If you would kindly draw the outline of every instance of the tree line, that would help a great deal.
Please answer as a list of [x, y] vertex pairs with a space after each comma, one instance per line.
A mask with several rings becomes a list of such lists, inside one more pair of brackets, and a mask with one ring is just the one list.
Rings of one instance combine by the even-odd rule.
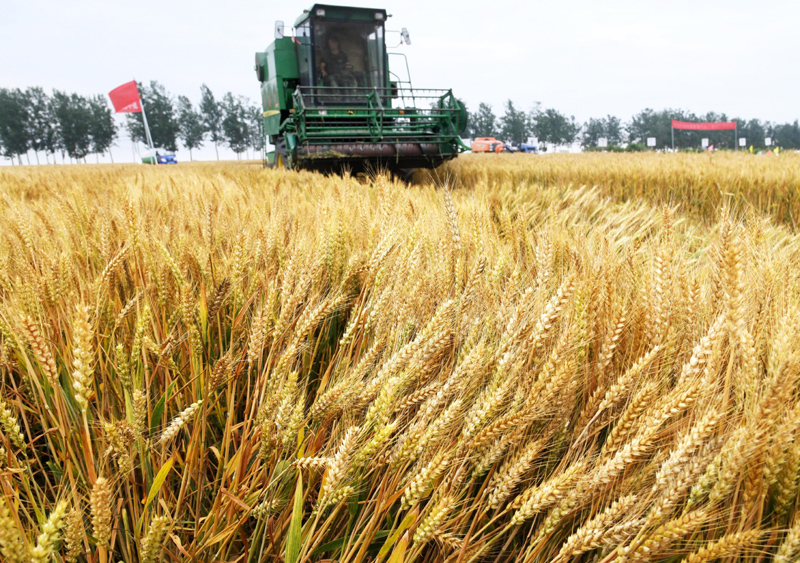
[[[671, 120], [692, 121], [737, 121], [738, 137], [745, 137], [749, 147], [766, 148], [765, 139], [771, 137], [772, 145], [787, 149], [800, 149], [800, 126], [796, 120], [792, 123], [775, 123], [753, 119], [729, 118], [726, 114], [711, 112], [699, 115], [682, 110], [642, 110], [626, 122], [612, 115], [590, 119], [583, 124], [553, 108], [543, 108], [537, 103], [529, 112], [520, 109], [509, 99], [504, 105], [502, 115], [497, 116], [490, 104], [480, 103], [476, 112], [470, 112], [467, 132], [470, 137], [494, 137], [519, 143], [534, 135], [542, 143], [554, 145], [570, 145], [577, 142], [585, 149], [597, 148], [599, 138], [605, 138], [611, 150], [625, 144], [632, 148], [643, 148], [646, 138], [655, 137], [658, 148], [672, 146]], [[90, 154], [102, 155], [109, 152], [119, 133], [106, 95], [85, 96], [55, 90], [49, 95], [39, 86], [23, 90], [0, 88], [0, 154], [20, 164], [24, 155], [29, 164], [31, 150], [38, 164], [43, 153], [45, 162], [56, 161], [56, 154], [81, 162]], [[247, 98], [227, 92], [219, 101], [204, 83], [200, 89], [200, 102], [196, 108], [187, 96], [180, 95], [175, 98], [156, 80], [148, 84], [138, 84], [154, 145], [169, 150], [177, 150], [179, 142], [190, 154], [206, 142], [213, 143], [218, 160], [220, 144], [228, 147], [239, 156], [249, 149], [260, 152], [263, 142], [261, 109]], [[702, 137], [718, 148], [734, 149], [734, 134], [729, 131], [675, 131], [675, 148], [694, 149], [700, 147]], [[126, 114], [126, 130], [132, 141], [147, 143], [141, 112]]]
[[[111, 155], [110, 150], [119, 133], [107, 95], [86, 96], [54, 90], [49, 96], [40, 86], [23, 89], [0, 88], [0, 154], [21, 165], [24, 157], [30, 165], [30, 152], [34, 153], [35, 162], [56, 162], [56, 155], [60, 154], [63, 161], [85, 162], [88, 155]], [[227, 146], [239, 156], [249, 149], [260, 151], [263, 143], [261, 109], [242, 96], [236, 96], [229, 92], [217, 100], [208, 86], [202, 84], [200, 103], [196, 108], [188, 97], [180, 95], [175, 98], [158, 81], [151, 81], [149, 85], [138, 84], [154, 146], [169, 150], [177, 150], [178, 142], [191, 153], [207, 141], [213, 143], [219, 160], [219, 145]], [[142, 113], [128, 113], [124, 126], [132, 141], [147, 144]]]
[[[468, 133], [470, 137], [496, 137], [503, 140], [519, 143], [530, 137], [537, 137], [540, 143], [555, 145], [570, 145], [577, 142], [586, 150], [596, 149], [600, 138], [605, 138], [611, 150], [626, 144], [634, 150], [643, 148], [647, 138], [654, 137], [658, 148], [672, 147], [671, 119], [693, 122], [713, 122], [736, 121], [738, 138], [745, 137], [747, 145], [759, 149], [767, 148], [765, 140], [770, 137], [773, 147], [778, 146], [784, 149], [800, 149], [800, 125], [796, 119], [793, 123], [776, 123], [754, 119], [729, 118], [725, 113], [710, 112], [698, 115], [684, 110], [666, 109], [658, 111], [649, 108], [639, 112], [626, 122], [612, 115], [598, 118], [591, 118], [583, 124], [553, 108], [543, 108], [537, 103], [529, 112], [519, 109], [509, 100], [503, 105], [503, 114], [497, 117], [490, 104], [480, 103], [476, 112], [469, 112]], [[695, 149], [700, 147], [702, 138], [708, 138], [710, 144], [720, 148], [734, 149], [735, 137], [733, 131], [692, 131], [676, 130], [674, 136], [675, 149]]]
[[101, 155], [109, 151], [117, 135], [117, 130], [112, 111], [105, 97], [101, 95], [86, 97], [77, 94], [54, 90], [50, 96], [41, 87], [32, 87], [24, 90], [0, 88], [0, 154], [22, 164], [22, 155], [30, 163], [29, 150], [34, 152], [36, 162], [40, 163], [40, 152], [44, 155], [45, 161], [50, 163], [50, 156], [56, 162], [55, 155], [60, 152], [63, 162], [65, 154], [77, 161], [85, 160], [86, 156], [93, 153]]
[[[168, 150], [177, 150], [178, 142], [192, 154], [192, 150], [201, 147], [207, 141], [213, 143], [219, 160], [219, 145], [227, 146], [239, 157], [249, 149], [260, 152], [263, 142], [262, 121], [262, 109], [245, 97], [227, 93], [218, 101], [209, 87], [202, 84], [200, 102], [196, 109], [188, 97], [180, 95], [175, 99], [158, 81], [151, 81], [150, 85], [138, 84], [148, 123], [154, 145]], [[131, 140], [146, 143], [145, 131], [141, 114], [127, 114], [126, 126]]]

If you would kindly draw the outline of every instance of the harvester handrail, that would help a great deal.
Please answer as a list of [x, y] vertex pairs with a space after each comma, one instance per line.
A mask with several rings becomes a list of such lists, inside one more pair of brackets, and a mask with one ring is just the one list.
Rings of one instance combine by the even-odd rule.
[[[382, 103], [381, 104], [380, 96], [377, 91], [377, 88], [373, 88], [373, 90], [367, 97], [370, 109], [378, 108], [376, 113], [370, 112], [370, 125], [374, 126], [374, 131], [371, 126], [372, 141], [379, 141], [383, 135], [383, 118], [385, 114], [385, 110]], [[376, 103], [376, 107], [372, 105]]]
[[296, 92], [303, 100], [305, 107], [328, 107], [332, 105], [347, 105], [351, 103], [366, 102], [370, 95], [377, 94], [379, 98], [399, 100], [403, 107], [407, 109], [418, 109], [417, 103], [421, 100], [439, 100], [452, 95], [452, 91], [448, 89], [391, 87], [368, 87], [356, 86], [350, 87], [328, 86], [298, 86]]

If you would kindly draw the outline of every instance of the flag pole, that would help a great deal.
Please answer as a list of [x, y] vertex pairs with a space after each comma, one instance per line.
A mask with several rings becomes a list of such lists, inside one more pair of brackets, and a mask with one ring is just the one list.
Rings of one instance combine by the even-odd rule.
[[144, 104], [142, 102], [142, 112], [145, 130], [146, 135], [154, 160], [154, 164], [158, 166], [158, 158], [155, 151], [147, 120], [146, 115], [144, 108]]
[[675, 123], [671, 122], [671, 131], [672, 143], [672, 147], [673, 153], [675, 149], [674, 138], [674, 124]]
[[142, 110], [143, 121], [145, 130], [146, 137], [148, 142], [154, 159], [154, 163], [158, 166], [158, 160], [154, 147], [148, 124], [144, 104], [142, 98], [140, 94], [140, 103]]

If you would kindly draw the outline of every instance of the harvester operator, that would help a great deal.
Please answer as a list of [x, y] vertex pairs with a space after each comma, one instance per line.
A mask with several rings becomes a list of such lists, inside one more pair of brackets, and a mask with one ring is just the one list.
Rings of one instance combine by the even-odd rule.
[[352, 65], [349, 64], [347, 55], [340, 49], [340, 42], [337, 36], [333, 35], [328, 38], [327, 44], [327, 48], [323, 54], [320, 69], [324, 84], [328, 86], [344, 86], [348, 84], [341, 84], [346, 74], [352, 72]]

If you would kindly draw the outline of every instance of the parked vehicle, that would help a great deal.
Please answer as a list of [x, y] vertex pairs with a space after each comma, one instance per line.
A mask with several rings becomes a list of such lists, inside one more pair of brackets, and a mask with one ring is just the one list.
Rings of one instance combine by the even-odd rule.
[[142, 157], [142, 164], [177, 164], [177, 159], [174, 152], [159, 148], [152, 150], [148, 150], [148, 154]]
[[519, 143], [516, 147], [518, 152], [529, 153], [533, 153], [535, 154], [539, 152], [539, 150], [537, 146], [533, 144], [523, 143]]
[[492, 152], [497, 153], [504, 152], [509, 152], [509, 150], [503, 142], [493, 137], [478, 137], [472, 141], [471, 149], [473, 153], [487, 153]]

